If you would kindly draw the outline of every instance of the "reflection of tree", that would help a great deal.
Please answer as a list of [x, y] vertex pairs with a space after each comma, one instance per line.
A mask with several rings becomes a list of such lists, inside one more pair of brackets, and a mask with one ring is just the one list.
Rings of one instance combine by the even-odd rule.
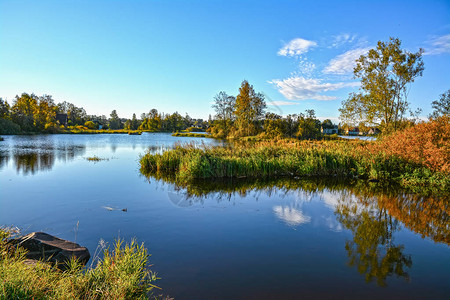
[[84, 154], [86, 150], [84, 146], [73, 146], [75, 145], [64, 146], [66, 145], [58, 147], [50, 147], [52, 146], [35, 148], [19, 148], [7, 154], [12, 155], [13, 160], [17, 173], [21, 173], [25, 175], [31, 174], [33, 175], [40, 171], [47, 171], [52, 169], [55, 163], [56, 158], [65, 162], [72, 160], [76, 157]]
[[385, 209], [371, 209], [363, 204], [349, 203], [344, 200], [336, 209], [336, 214], [339, 221], [348, 229], [353, 233], [353, 241], [346, 241], [346, 248], [349, 258], [349, 265], [357, 267], [358, 271], [365, 276], [366, 281], [369, 282], [375, 279], [380, 286], [385, 286], [387, 277], [394, 275], [408, 279], [407, 268], [411, 267], [412, 263], [411, 257], [403, 253], [404, 248], [403, 245], [395, 245], [393, 239], [393, 234], [397, 229], [398, 225], [398, 221], [391, 217]]
[[[201, 180], [185, 185], [180, 185], [174, 177], [143, 173], [149, 180], [154, 179], [168, 183], [189, 205], [212, 198], [217, 201], [230, 200], [233, 195], [244, 196], [251, 192], [264, 193], [269, 196], [276, 193], [277, 196], [300, 191], [312, 197], [319, 196], [325, 192], [336, 196], [336, 201], [329, 201], [336, 209], [337, 220], [353, 233], [353, 240], [347, 241], [345, 247], [348, 253], [350, 266], [356, 266], [359, 272], [364, 275], [367, 281], [376, 280], [379, 286], [384, 286], [389, 276], [396, 276], [408, 280], [407, 270], [413, 265], [410, 255], [404, 254], [404, 245], [395, 245], [393, 236], [402, 223], [411, 230], [436, 242], [450, 244], [450, 204], [449, 197], [440, 195], [435, 196], [412, 194], [395, 186], [385, 185], [358, 180], [353, 181], [324, 178], [317, 179], [293, 178], [281, 178], [261, 179], [253, 178], [237, 179]], [[279, 209], [279, 215], [285, 212]], [[295, 216], [299, 221], [301, 216]]]
[[422, 197], [411, 194], [404, 194], [399, 197], [390, 197], [386, 195], [379, 195], [377, 198], [379, 206], [388, 210], [390, 215], [401, 221], [406, 227], [413, 231], [422, 235], [422, 237], [428, 237], [437, 242], [445, 243], [450, 245], [450, 200], [448, 196]]
[[9, 158], [9, 153], [6, 151], [0, 151], [0, 169], [1, 169], [8, 164]]

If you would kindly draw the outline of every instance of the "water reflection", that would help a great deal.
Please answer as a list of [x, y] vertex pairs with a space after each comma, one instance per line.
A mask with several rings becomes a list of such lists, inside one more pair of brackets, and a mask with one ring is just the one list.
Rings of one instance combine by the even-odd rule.
[[[409, 281], [408, 271], [413, 265], [412, 259], [404, 245], [395, 242], [395, 233], [399, 231], [402, 225], [425, 238], [429, 238], [435, 242], [450, 245], [450, 208], [448, 196], [426, 196], [408, 193], [396, 187], [361, 181], [343, 181], [326, 179], [318, 180], [305, 180], [284, 178], [269, 180], [238, 180], [234, 179], [224, 180], [197, 181], [187, 186], [179, 186], [165, 177], [163, 182], [173, 189], [169, 197], [174, 204], [181, 207], [191, 206], [212, 199], [218, 202], [231, 201], [237, 196], [257, 195], [261, 193], [280, 196], [294, 195], [297, 200], [287, 205], [276, 205], [272, 208], [275, 216], [290, 226], [297, 226], [313, 222], [316, 216], [310, 216], [302, 210], [302, 204], [314, 198], [320, 199], [333, 211], [336, 218], [327, 218], [326, 222], [333, 231], [347, 229], [352, 233], [352, 239], [346, 241], [345, 247], [348, 257], [348, 264], [362, 275], [367, 282], [375, 281], [379, 286], [386, 286], [388, 278], [394, 276]], [[156, 180], [153, 176], [148, 180]]]
[[412, 264], [411, 256], [404, 254], [404, 245], [395, 245], [394, 240], [394, 232], [398, 230], [399, 222], [391, 216], [385, 208], [376, 207], [376, 203], [372, 202], [370, 206], [361, 205], [361, 203], [350, 203], [344, 200], [337, 207], [335, 212], [338, 220], [342, 223], [344, 227], [352, 232], [354, 240], [346, 242], [345, 248], [348, 254], [350, 266], [355, 266], [359, 272], [364, 276], [367, 282], [375, 280], [379, 286], [385, 286], [387, 277], [394, 275], [408, 280], [409, 278], [406, 269], [410, 268]]
[[28, 175], [34, 175], [40, 171], [50, 171], [54, 166], [56, 160], [67, 162], [72, 160], [79, 156], [83, 156], [86, 152], [86, 147], [82, 145], [60, 144], [56, 145], [48, 142], [41, 144], [17, 144], [10, 148], [12, 149], [0, 150], [0, 169], [1, 169], [7, 166], [10, 160], [13, 162], [13, 168], [16, 170], [17, 174]]
[[311, 221], [311, 217], [310, 217], [306, 215], [300, 210], [293, 207], [285, 206], [274, 206], [273, 210], [276, 216], [287, 224], [292, 226], [296, 226], [302, 224], [308, 223]]

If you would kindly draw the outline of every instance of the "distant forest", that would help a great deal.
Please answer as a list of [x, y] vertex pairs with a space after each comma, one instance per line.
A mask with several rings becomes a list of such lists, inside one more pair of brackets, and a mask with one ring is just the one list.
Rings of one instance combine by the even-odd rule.
[[93, 115], [88, 115], [84, 109], [66, 101], [56, 104], [54, 99], [49, 95], [38, 96], [25, 93], [15, 97], [11, 105], [0, 97], [0, 134], [55, 133], [60, 133], [69, 131], [112, 130], [136, 130], [152, 132], [203, 131], [209, 132], [215, 137], [220, 138], [261, 135], [265, 137], [272, 137], [276, 136], [285, 137], [314, 138], [320, 137], [323, 130], [337, 128], [330, 120], [320, 121], [316, 118], [314, 110], [308, 110], [304, 113], [289, 115], [285, 117], [266, 111], [266, 103], [263, 95], [254, 91], [252, 86], [247, 81], [243, 81], [237, 97], [227, 95], [225, 92], [219, 92], [214, 98], [215, 115], [206, 120], [192, 118], [187, 114], [183, 116], [177, 112], [170, 114], [151, 109], [148, 113], [142, 113], [138, 119], [135, 113], [131, 119], [120, 118], [116, 110], [112, 111], [109, 117]]

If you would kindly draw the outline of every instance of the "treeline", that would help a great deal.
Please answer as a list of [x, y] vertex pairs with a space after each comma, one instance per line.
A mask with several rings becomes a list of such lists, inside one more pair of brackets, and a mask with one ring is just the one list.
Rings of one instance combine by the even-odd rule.
[[0, 97], [0, 134], [46, 133], [56, 133], [75, 130], [118, 130], [122, 129], [127, 130], [160, 131], [172, 132], [184, 130], [193, 131], [205, 131], [209, 126], [210, 122], [199, 119], [193, 119], [187, 114], [183, 117], [177, 112], [170, 114], [160, 113], [155, 109], [150, 110], [149, 114], [143, 113], [139, 120], [134, 113], [132, 119], [120, 118], [116, 110], [112, 111], [109, 118], [104, 115], [88, 115], [84, 109], [66, 101], [57, 104], [51, 95], [36, 96], [35, 94], [22, 93], [21, 96], [16, 96], [11, 105]]
[[322, 122], [316, 118], [315, 111], [311, 109], [307, 110], [303, 113], [288, 115], [285, 117], [270, 112], [266, 112], [266, 104], [264, 95], [261, 93], [256, 93], [248, 81], [244, 80], [239, 89], [239, 93], [236, 97], [228, 95], [226, 92], [219, 92], [214, 98], [214, 102], [213, 106], [216, 112], [213, 123], [208, 130], [215, 138], [231, 138], [257, 135], [263, 138], [284, 137], [295, 137], [303, 139], [316, 139], [322, 137], [322, 129], [327, 129], [338, 128], [328, 119]]

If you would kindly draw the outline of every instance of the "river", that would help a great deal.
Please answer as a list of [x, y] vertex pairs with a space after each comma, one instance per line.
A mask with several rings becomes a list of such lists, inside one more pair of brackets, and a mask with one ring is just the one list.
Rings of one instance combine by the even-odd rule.
[[[0, 225], [19, 227], [23, 233], [43, 231], [88, 247], [93, 256], [101, 240], [110, 245], [119, 237], [128, 241], [134, 238], [145, 244], [151, 254], [150, 263], [160, 279], [156, 284], [162, 288], [162, 293], [180, 299], [396, 299], [444, 299], [450, 295], [450, 238], [449, 199], [412, 195], [398, 189], [361, 181], [341, 181], [334, 179], [309, 180], [298, 178], [282, 178], [270, 180], [213, 180], [193, 183], [185, 189], [172, 183], [145, 177], [139, 171], [139, 156], [148, 151], [165, 151], [177, 143], [218, 144], [214, 139], [176, 137], [161, 133], [137, 134], [3, 136], [5, 141], [0, 142]], [[91, 161], [86, 158], [97, 156], [100, 161]]]

